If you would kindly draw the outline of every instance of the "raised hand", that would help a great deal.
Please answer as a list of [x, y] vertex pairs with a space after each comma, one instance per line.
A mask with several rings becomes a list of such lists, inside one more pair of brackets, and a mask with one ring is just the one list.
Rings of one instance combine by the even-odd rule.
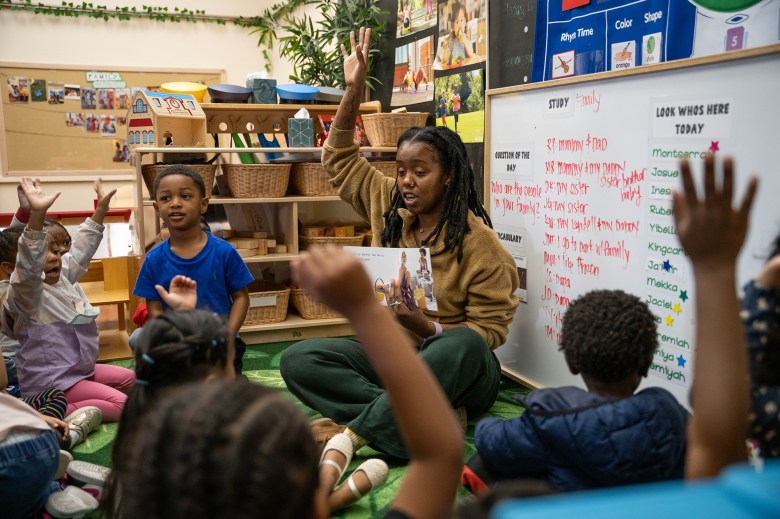
[[[20, 209], [25, 213], [29, 213], [31, 209], [29, 201], [27, 198], [21, 185], [17, 185], [17, 195], [19, 203]], [[33, 183], [40, 183], [40, 180], [36, 178]]]
[[174, 310], [190, 310], [196, 308], [197, 302], [197, 285], [196, 281], [186, 276], [178, 275], [171, 280], [169, 291], [160, 285], [155, 285], [155, 288], [162, 299]]
[[377, 304], [374, 295], [373, 286], [359, 260], [350, 253], [332, 245], [327, 245], [323, 247], [311, 247], [291, 264], [293, 280], [310, 294], [325, 304], [349, 317], [362, 308]]
[[348, 53], [344, 45], [341, 43], [341, 50], [344, 57], [344, 76], [346, 85], [356, 85], [362, 88], [367, 74], [367, 69], [368, 55], [370, 44], [371, 28], [360, 27], [358, 39], [356, 43], [354, 30], [350, 35], [351, 51]]
[[60, 192], [49, 194], [45, 194], [38, 179], [34, 180], [28, 177], [23, 177], [20, 181], [20, 186], [25, 196], [29, 203], [30, 211], [41, 211], [45, 213], [59, 196]]
[[107, 210], [109, 206], [111, 198], [116, 194], [117, 190], [115, 188], [107, 193], [105, 193], [101, 178], [94, 179], [93, 187], [97, 195], [97, 207]]
[[699, 199], [692, 177], [688, 160], [682, 160], [680, 164], [684, 192], [673, 191], [673, 207], [678, 236], [681, 244], [695, 265], [702, 267], [734, 264], [747, 233], [748, 219], [758, 182], [755, 176], [749, 180], [746, 192], [738, 208], [732, 208], [734, 176], [733, 160], [728, 156], [723, 162], [723, 179], [720, 186], [716, 185], [715, 160], [711, 154], [705, 158], [704, 185], [704, 198]]

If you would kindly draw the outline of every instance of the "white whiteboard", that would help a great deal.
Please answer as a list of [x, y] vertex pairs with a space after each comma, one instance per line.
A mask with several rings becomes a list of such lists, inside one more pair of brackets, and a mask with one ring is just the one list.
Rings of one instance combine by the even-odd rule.
[[[649, 376], [642, 384], [666, 387], [686, 406], [692, 378], [696, 296], [689, 263], [677, 240], [671, 208], [671, 189], [680, 187], [677, 153], [690, 151], [697, 179], [702, 171], [698, 154], [717, 147], [716, 156], [735, 156], [739, 188], [735, 196], [742, 197], [747, 174], [760, 173], [761, 181], [752, 214], [750, 231], [738, 265], [740, 287], [759, 270], [780, 227], [780, 45], [712, 58], [681, 61], [625, 73], [607, 73], [566, 81], [488, 91], [488, 180], [486, 184], [493, 223], [507, 248], [527, 270], [526, 303], [520, 303], [506, 343], [496, 351], [505, 371], [534, 386], [583, 385], [579, 377], [570, 375], [557, 344], [561, 318], [570, 301], [591, 289], [620, 288], [647, 301], [657, 320], [659, 344]], [[718, 239], [717, 229], [712, 230], [712, 240]]]

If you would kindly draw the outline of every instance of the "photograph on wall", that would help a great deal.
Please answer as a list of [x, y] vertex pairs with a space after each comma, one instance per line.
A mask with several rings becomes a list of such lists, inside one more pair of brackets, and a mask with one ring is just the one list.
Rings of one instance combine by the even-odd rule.
[[129, 88], [115, 88], [114, 108], [116, 109], [127, 110], [130, 105], [131, 94]]
[[66, 84], [65, 83], [64, 88], [65, 99], [70, 100], [78, 100], [81, 98], [80, 89], [80, 85]]
[[83, 113], [71, 112], [67, 112], [65, 115], [65, 122], [67, 127], [85, 127], [85, 116]]
[[46, 86], [46, 79], [34, 79], [31, 84], [31, 100], [34, 102], [41, 102], [46, 101], [47, 97]]
[[129, 162], [129, 155], [130, 157], [129, 147], [126, 140], [115, 140], [113, 141], [114, 145], [114, 150], [112, 158], [112, 162]]
[[432, 101], [434, 92], [432, 65], [433, 57], [433, 36], [429, 36], [396, 48], [395, 53], [395, 63], [391, 102], [391, 106], [397, 107]]
[[96, 90], [93, 88], [81, 88], [81, 109], [96, 109]]
[[97, 89], [98, 109], [114, 109], [114, 103], [115, 93], [114, 89], [104, 89], [100, 88]]
[[117, 116], [116, 119], [116, 125], [119, 126], [126, 126], [127, 122], [127, 120], [126, 116]]
[[64, 83], [50, 82], [47, 83], [48, 97], [48, 104], [64, 104]]
[[447, 76], [435, 78], [436, 126], [445, 126], [459, 134], [464, 143], [484, 143], [484, 111], [485, 107], [484, 84], [484, 69], [479, 69], [468, 72], [455, 73]]
[[433, 70], [447, 70], [486, 61], [487, 51], [487, 19], [486, 0], [448, 0], [438, 4], [438, 46]]
[[90, 133], [99, 133], [100, 129], [100, 118], [98, 114], [90, 113], [86, 115], [86, 131]]
[[436, 24], [436, 0], [398, 0], [397, 4], [397, 38], [401, 38], [432, 27]]
[[116, 124], [114, 115], [100, 115], [101, 122], [100, 129], [101, 135], [106, 136], [112, 136], [116, 135]]
[[28, 77], [13, 76], [7, 78], [9, 101], [11, 103], [27, 103], [29, 99]]

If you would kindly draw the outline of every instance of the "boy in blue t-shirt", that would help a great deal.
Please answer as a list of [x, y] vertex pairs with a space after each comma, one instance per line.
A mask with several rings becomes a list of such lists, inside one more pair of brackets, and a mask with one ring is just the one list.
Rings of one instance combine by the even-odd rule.
[[235, 347], [235, 371], [240, 374], [243, 366], [242, 359], [247, 345], [238, 337], [238, 332], [244, 321], [249, 307], [248, 284], [254, 280], [252, 275], [232, 245], [210, 233], [204, 232], [201, 227], [201, 216], [207, 209], [206, 187], [201, 177], [192, 168], [182, 165], [175, 165], [166, 169], [156, 177], [153, 188], [154, 207], [169, 230], [170, 238], [157, 246], [148, 253], [140, 271], [134, 290], [135, 295], [146, 298], [150, 318], [161, 315], [166, 306], [158, 292], [157, 285], [167, 290], [173, 277], [180, 274], [194, 279], [197, 283], [198, 308], [205, 308], [227, 317], [232, 332], [236, 334]]

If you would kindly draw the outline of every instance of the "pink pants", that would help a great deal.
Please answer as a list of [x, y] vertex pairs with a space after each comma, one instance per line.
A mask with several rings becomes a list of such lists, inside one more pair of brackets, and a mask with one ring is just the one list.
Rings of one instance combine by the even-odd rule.
[[68, 401], [66, 416], [80, 408], [87, 406], [96, 406], [102, 411], [102, 422], [115, 422], [119, 420], [127, 395], [134, 385], [135, 374], [132, 370], [118, 366], [103, 364], [96, 364], [93, 376], [83, 379], [65, 391]]

